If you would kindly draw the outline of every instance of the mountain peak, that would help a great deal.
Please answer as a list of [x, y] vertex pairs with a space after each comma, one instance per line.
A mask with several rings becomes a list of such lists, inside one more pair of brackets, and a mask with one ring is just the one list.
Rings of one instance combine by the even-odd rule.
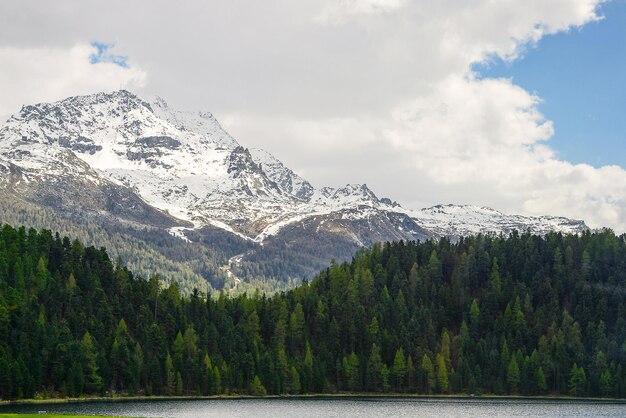
[[120, 107], [125, 108], [135, 108], [139, 106], [143, 106], [152, 111], [150, 104], [134, 93], [124, 89], [120, 89], [112, 92], [100, 92], [92, 94], [76, 96], [70, 97], [59, 102], [47, 103], [41, 103], [40, 105], [46, 106], [65, 105], [71, 105], [90, 106], [107, 103], [112, 104], [116, 104]]
[[433, 213], [439, 213], [456, 214], [465, 213], [484, 214], [492, 216], [502, 216], [503, 213], [492, 208], [486, 206], [450, 204], [440, 204], [431, 207], [422, 209], [423, 211], [427, 211]]
[[480, 233], [503, 233], [507, 234], [514, 231], [529, 231], [538, 235], [544, 235], [551, 231], [570, 233], [580, 233], [589, 229], [584, 222], [561, 217], [545, 216], [508, 215], [486, 206], [446, 204], [444, 205], [437, 205], [417, 211], [410, 211], [411, 215], [427, 228], [440, 236], [447, 236], [454, 237], [472, 235]]
[[272, 154], [264, 150], [253, 148], [250, 151], [254, 160], [268, 176], [273, 181], [279, 185], [285, 191], [298, 198], [309, 202], [315, 191], [311, 184], [286, 166]]
[[[148, 204], [182, 220], [194, 222], [197, 226], [212, 225], [253, 238], [263, 231], [277, 232], [281, 228], [315, 216], [334, 218], [333, 231], [351, 230], [344, 222], [364, 222], [359, 227], [362, 232], [377, 227], [381, 233], [372, 235], [384, 239], [415, 238], [422, 225], [431, 227], [432, 235], [462, 235], [490, 230], [508, 231], [513, 228], [524, 229], [529, 225], [539, 225], [535, 230], [580, 230], [580, 224], [561, 218], [508, 217], [490, 208], [467, 205], [440, 205], [418, 211], [404, 209], [390, 199], [381, 199], [365, 184], [348, 184], [339, 188], [316, 189], [271, 154], [262, 150], [245, 148], [227, 133], [210, 112], [190, 112], [173, 109], [163, 98], [155, 97], [147, 100], [127, 90], [118, 90], [68, 98], [57, 102], [25, 106], [0, 129], [0, 162], [32, 177], [61, 176], [69, 177], [86, 176], [94, 183], [103, 184], [108, 182], [135, 192]], [[372, 219], [377, 219], [378, 227], [373, 226]]]
[[242, 146], [238, 146], [234, 149], [233, 149], [229, 157], [229, 163], [227, 171], [235, 177], [239, 176], [243, 172], [252, 172], [257, 173], [261, 172], [261, 168], [252, 158], [250, 151]]
[[359, 199], [363, 201], [370, 202], [378, 203], [380, 201], [375, 194], [370, 190], [366, 184], [348, 184], [342, 188], [337, 189], [334, 194], [336, 196], [340, 196], [346, 198], [350, 198]]

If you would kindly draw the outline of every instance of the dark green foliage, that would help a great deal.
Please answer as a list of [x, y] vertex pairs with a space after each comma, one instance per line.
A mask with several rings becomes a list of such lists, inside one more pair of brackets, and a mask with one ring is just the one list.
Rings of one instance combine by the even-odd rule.
[[332, 264], [310, 282], [272, 297], [208, 295], [193, 290], [185, 297], [175, 283], [161, 289], [158, 277], [145, 281], [111, 260], [106, 252], [43, 231], [5, 226], [0, 231], [0, 397], [5, 398], [95, 395], [112, 391], [123, 394], [178, 395], [314, 393], [344, 391], [431, 393], [571, 394], [578, 396], [626, 397], [626, 240], [608, 231], [572, 236], [551, 234], [544, 238], [524, 234], [507, 237], [472, 237], [453, 244], [448, 241], [376, 245], [371, 250], [360, 250], [350, 263]]
[[[150, 276], [159, 273], [166, 282], [170, 279], [174, 279], [184, 294], [190, 294], [194, 287], [204, 291], [213, 288], [230, 287], [233, 283], [227, 283], [227, 274], [219, 268], [227, 263], [227, 258], [238, 253], [215, 252], [208, 249], [209, 245], [204, 242], [200, 245], [186, 242], [178, 238], [174, 238], [165, 231], [161, 230], [144, 228], [139, 229], [121, 224], [87, 221], [80, 219], [67, 219], [50, 209], [24, 202], [14, 197], [0, 193], [0, 222], [16, 226], [25, 224], [38, 228], [52, 229], [80, 240], [85, 244], [107, 248], [112, 259], [120, 258], [136, 274]], [[226, 244], [226, 250], [232, 250]]]
[[235, 282], [225, 269], [231, 257], [245, 254], [241, 261], [230, 265], [234, 274], [244, 280], [236, 286], [236, 292], [253, 294], [256, 289], [270, 293], [291, 288], [301, 283], [301, 278], [310, 277], [329, 264], [332, 255], [335, 259], [349, 260], [358, 247], [352, 240], [339, 234], [321, 235], [313, 239], [302, 231], [291, 231], [292, 226], [286, 228], [281, 238], [271, 237], [261, 245], [216, 227], [208, 226], [198, 229], [185, 230], [185, 235], [191, 242], [171, 236], [168, 230], [116, 222], [106, 218], [84, 218], [70, 212], [58, 211], [0, 192], [0, 223], [7, 223], [13, 226], [28, 225], [37, 228], [51, 229], [80, 240], [85, 244], [106, 247], [112, 259], [120, 258], [136, 275], [151, 276], [158, 273], [167, 284], [174, 279], [184, 295], [190, 295], [194, 288], [204, 292], [235, 287]]

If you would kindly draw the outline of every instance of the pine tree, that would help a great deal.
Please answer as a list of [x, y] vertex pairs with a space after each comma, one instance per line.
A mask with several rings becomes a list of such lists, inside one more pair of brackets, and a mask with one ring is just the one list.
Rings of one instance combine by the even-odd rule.
[[396, 352], [392, 369], [392, 374], [394, 382], [394, 389], [399, 392], [404, 386], [404, 382], [407, 369], [406, 360], [403, 349], [399, 348]]
[[212, 377], [213, 375], [213, 381], [211, 385], [211, 390], [212, 390], [211, 394], [217, 394], [222, 393], [223, 388], [222, 387], [222, 383], [221, 374], [217, 366], [215, 366], [214, 365]]
[[536, 374], [537, 378], [537, 387], [539, 391], [539, 393], [543, 394], [547, 392], [548, 386], [546, 380], [546, 378], [542, 367], [539, 367]]
[[389, 375], [390, 373], [388, 368], [386, 364], [383, 364], [381, 368], [381, 376], [383, 391], [385, 392], [389, 392], [391, 388], [389, 382]]
[[203, 394], [211, 394], [211, 387], [213, 383], [213, 367], [212, 362], [208, 354], [205, 351], [205, 355], [202, 362], [204, 367], [203, 380], [205, 382], [203, 386]]
[[183, 381], [182, 377], [180, 372], [177, 372], [176, 375], [176, 395], [182, 395], [184, 390]]
[[611, 396], [613, 391], [613, 380], [611, 374], [611, 373], [607, 368], [600, 376], [600, 390], [602, 395], [605, 396]]
[[383, 385], [382, 370], [383, 364], [381, 356], [379, 347], [374, 343], [371, 347], [367, 365], [367, 389], [374, 391], [379, 391], [383, 389]]
[[97, 364], [97, 354], [95, 341], [89, 332], [85, 332], [80, 347], [81, 360], [83, 365], [84, 386], [87, 393], [94, 394], [101, 391], [103, 383], [101, 376], [99, 374], [99, 368]]
[[427, 354], [424, 354], [421, 364], [422, 374], [424, 377], [422, 387], [423, 393], [431, 393], [436, 388], [437, 382], [437, 378], [433, 364], [431, 360]]
[[576, 363], [574, 363], [570, 371], [569, 389], [571, 394], [575, 396], [580, 396], [584, 395], [586, 383], [586, 376], [584, 371], [582, 367], [578, 367]]
[[314, 369], [313, 356], [310, 345], [307, 341], [306, 347], [306, 351], [304, 360], [304, 364], [302, 380], [302, 391], [305, 393], [311, 392], [314, 390], [313, 383], [313, 371]]
[[437, 387], [440, 393], [445, 393], [448, 391], [449, 387], [448, 370], [447, 372], [445, 357], [440, 353], [438, 353], [436, 358], [437, 360]]
[[169, 395], [173, 395], [176, 391], [176, 372], [174, 368], [172, 358], [168, 352], [167, 354], [165, 364], [166, 386], [166, 393]]
[[256, 396], [264, 396], [268, 393], [265, 387], [258, 376], [256, 374], [253, 380], [250, 384], [250, 394]]
[[448, 372], [452, 372], [451, 351], [450, 346], [451, 342], [450, 341], [450, 337], [447, 330], [445, 328], [442, 333], [441, 344], [441, 353], [443, 357], [445, 362], [446, 368]]
[[416, 370], [411, 356], [410, 354], [407, 358], [407, 364], [406, 371], [407, 369], [406, 378], [406, 386], [405, 386], [409, 392], [411, 392], [415, 390], [416, 382]]
[[489, 279], [491, 290], [494, 294], [494, 296], [499, 297], [501, 290], [501, 286], [500, 271], [497, 257], [494, 257], [492, 261], [492, 267]]
[[510, 391], [513, 393], [518, 393], [520, 381], [520, 370], [515, 356], [511, 356], [511, 358], [508, 366], [507, 375], [507, 381], [509, 385]]
[[287, 391], [292, 394], [295, 394], [300, 393], [301, 389], [300, 376], [297, 370], [294, 366], [292, 366], [290, 372]]
[[305, 320], [303, 311], [301, 303], [297, 303], [290, 317], [289, 324], [290, 340], [291, 352], [295, 355], [302, 353], [304, 346], [304, 334]]
[[344, 377], [346, 384], [348, 390], [353, 391], [358, 391], [360, 388], [360, 378], [359, 361], [357, 356], [353, 351], [351, 354], [343, 358], [342, 362], [342, 366], [344, 373]]

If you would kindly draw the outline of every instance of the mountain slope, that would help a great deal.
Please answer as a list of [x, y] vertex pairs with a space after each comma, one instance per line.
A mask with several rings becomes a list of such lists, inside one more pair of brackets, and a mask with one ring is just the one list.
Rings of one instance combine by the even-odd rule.
[[440, 205], [409, 212], [417, 222], [437, 237], [458, 237], [478, 234], [501, 233], [508, 234], [514, 231], [528, 231], [537, 235], [545, 235], [550, 232], [575, 233], [583, 232], [587, 229], [584, 222], [556, 216], [535, 216], [507, 215], [491, 208], [468, 205]]
[[[544, 237], [525, 234], [503, 237], [475, 236], [460, 241], [394, 242], [359, 251], [349, 263], [331, 263], [311, 280], [290, 291], [277, 294], [210, 298], [195, 292], [184, 297], [176, 286], [162, 287], [156, 280], [146, 281], [112, 262], [107, 252], [45, 232], [4, 227], [0, 228], [0, 396], [3, 400], [106, 396], [156, 396], [259, 395], [355, 393], [446, 395], [488, 394], [501, 395], [583, 396], [604, 397], [626, 397], [626, 291], [626, 240], [608, 231], [564, 236], [553, 232]], [[613, 404], [610, 416], [623, 416], [623, 401]]]
[[[507, 233], [513, 230], [528, 230], [542, 235], [552, 230], [577, 233], [587, 229], [583, 222], [563, 218], [510, 216], [490, 209], [470, 206], [438, 206], [417, 211], [403, 208], [389, 199], [380, 199], [365, 185], [350, 185], [340, 188], [316, 188], [265, 150], [244, 148], [223, 129], [213, 115], [207, 112], [184, 112], [173, 109], [161, 98], [145, 100], [127, 91], [73, 97], [57, 102], [25, 106], [0, 128], [0, 183], [3, 193], [26, 203], [47, 208], [76, 222], [90, 222], [115, 230], [123, 226], [131, 236], [146, 236], [144, 229], [173, 242], [164, 247], [176, 247], [175, 239], [216, 252], [225, 272], [251, 279], [309, 277], [332, 258], [347, 259], [358, 247], [388, 240], [420, 240], [443, 237], [453, 238], [473, 233]], [[146, 244], [158, 251], [157, 245], [146, 240]], [[191, 262], [183, 257], [176, 262]]]

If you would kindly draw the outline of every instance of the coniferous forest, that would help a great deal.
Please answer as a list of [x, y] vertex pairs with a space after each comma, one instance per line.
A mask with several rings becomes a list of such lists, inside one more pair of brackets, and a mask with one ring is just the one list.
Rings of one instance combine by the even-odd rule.
[[597, 396], [626, 397], [626, 237], [603, 231], [574, 236], [550, 233], [546, 238], [519, 233], [506, 237], [475, 236], [452, 243], [447, 240], [391, 243], [360, 250], [350, 263], [333, 264], [309, 281], [288, 292], [267, 296], [204, 295], [196, 291], [184, 298], [175, 284], [160, 289], [158, 276], [145, 281], [109, 258], [105, 249], [96, 249], [46, 231], [5, 226], [0, 231], [0, 398], [5, 399], [93, 395], [143, 395], [286, 394], [348, 392], [447, 394], [451, 393]]

